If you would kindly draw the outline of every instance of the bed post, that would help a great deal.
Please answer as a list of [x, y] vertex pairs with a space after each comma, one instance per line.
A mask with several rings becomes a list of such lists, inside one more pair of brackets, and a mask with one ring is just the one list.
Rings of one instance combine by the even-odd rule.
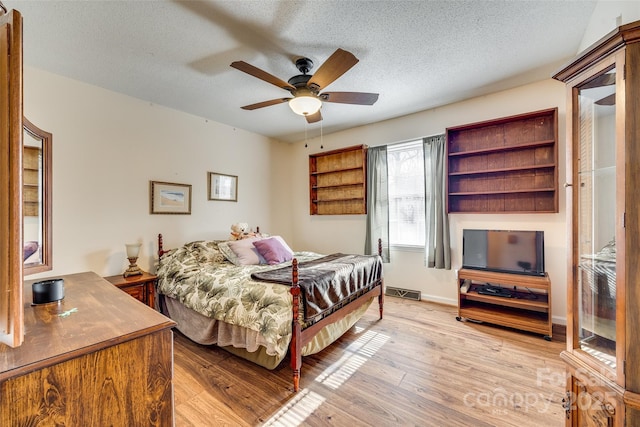
[[[379, 319], [383, 318], [384, 293], [384, 280], [381, 276], [380, 291], [380, 293], [378, 297], [379, 311]], [[381, 258], [383, 251], [382, 240], [380, 237], [378, 240], [378, 254]]]
[[302, 361], [300, 340], [301, 330], [301, 325], [298, 318], [299, 317], [300, 287], [298, 283], [298, 262], [296, 258], [293, 258], [292, 263], [292, 285], [290, 291], [293, 297], [292, 308], [293, 315], [292, 324], [292, 337], [290, 347], [291, 366], [293, 373], [293, 380], [294, 392], [299, 391], [299, 385]]
[[158, 234], [158, 258], [160, 259], [164, 253], [163, 248], [163, 241], [162, 234]]

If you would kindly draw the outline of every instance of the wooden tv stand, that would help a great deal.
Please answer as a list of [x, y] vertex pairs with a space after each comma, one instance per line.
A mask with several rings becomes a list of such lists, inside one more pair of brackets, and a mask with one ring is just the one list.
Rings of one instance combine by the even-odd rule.
[[[456, 318], [459, 322], [464, 318], [500, 325], [517, 329], [542, 334], [545, 340], [550, 341], [552, 337], [551, 292], [551, 283], [547, 274], [543, 277], [468, 269], [458, 270], [458, 314]], [[509, 297], [479, 294], [478, 290], [485, 284], [504, 287], [513, 297]], [[465, 291], [463, 287], [465, 283], [470, 284], [469, 289]]]

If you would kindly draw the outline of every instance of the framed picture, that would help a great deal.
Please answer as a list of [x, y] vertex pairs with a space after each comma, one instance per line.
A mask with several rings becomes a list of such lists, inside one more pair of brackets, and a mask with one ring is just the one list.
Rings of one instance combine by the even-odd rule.
[[150, 181], [150, 214], [191, 214], [191, 185], [153, 181]]
[[237, 202], [237, 191], [238, 177], [233, 175], [229, 175], [212, 172], [208, 172], [208, 200], [232, 201]]

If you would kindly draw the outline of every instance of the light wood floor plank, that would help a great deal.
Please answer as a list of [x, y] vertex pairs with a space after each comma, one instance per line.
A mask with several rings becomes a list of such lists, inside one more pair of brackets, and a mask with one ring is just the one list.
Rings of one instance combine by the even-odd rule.
[[293, 393], [288, 359], [273, 371], [266, 370], [214, 347], [200, 346], [175, 332], [175, 356], [174, 389], [177, 426], [269, 425], [278, 426], [384, 426], [388, 425], [513, 427], [563, 426], [564, 418], [561, 402], [565, 386], [564, 367], [558, 355], [564, 348], [564, 334], [555, 331], [553, 342], [547, 342], [539, 335], [493, 326], [455, 320], [456, 308], [438, 304], [387, 297], [385, 301], [385, 319], [378, 320], [377, 304], [373, 305], [359, 322], [333, 345], [318, 354], [303, 358], [301, 392]]

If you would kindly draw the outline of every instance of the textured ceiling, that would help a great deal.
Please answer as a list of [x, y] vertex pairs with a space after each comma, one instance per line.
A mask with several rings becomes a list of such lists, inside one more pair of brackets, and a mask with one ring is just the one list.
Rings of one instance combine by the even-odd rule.
[[[326, 133], [384, 120], [547, 78], [563, 63], [576, 54], [596, 1], [271, 1], [114, 1], [72, 0], [22, 1], [2, 0], [7, 7], [19, 10], [24, 16], [25, 64], [155, 103], [285, 141], [302, 141], [306, 130], [309, 136]], [[318, 68], [339, 47], [351, 52], [361, 61], [326, 89], [330, 91], [378, 92], [380, 96], [374, 107], [325, 103], [322, 109], [324, 122], [307, 125], [303, 117], [295, 115], [285, 103], [249, 112], [240, 106], [290, 95], [285, 91], [230, 67], [232, 61], [243, 60], [285, 80], [298, 73], [293, 61], [300, 56], [310, 57]]]

